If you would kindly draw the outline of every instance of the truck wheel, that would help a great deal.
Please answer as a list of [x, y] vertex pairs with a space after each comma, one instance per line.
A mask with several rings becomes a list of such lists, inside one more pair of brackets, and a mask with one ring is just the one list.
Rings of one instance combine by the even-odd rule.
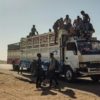
[[68, 82], [73, 82], [74, 78], [74, 74], [71, 68], [67, 68], [65, 72], [65, 77]]
[[94, 82], [98, 82], [100, 80], [100, 76], [91, 76], [91, 78]]

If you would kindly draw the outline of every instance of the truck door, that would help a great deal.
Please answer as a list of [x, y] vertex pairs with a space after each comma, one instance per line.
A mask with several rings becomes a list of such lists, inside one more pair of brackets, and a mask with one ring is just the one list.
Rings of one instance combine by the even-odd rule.
[[69, 42], [71, 43], [67, 43], [67, 47], [65, 49], [65, 63], [69, 65], [70, 65], [70, 67], [74, 70], [79, 67], [79, 62], [78, 57], [77, 48], [75, 42]]

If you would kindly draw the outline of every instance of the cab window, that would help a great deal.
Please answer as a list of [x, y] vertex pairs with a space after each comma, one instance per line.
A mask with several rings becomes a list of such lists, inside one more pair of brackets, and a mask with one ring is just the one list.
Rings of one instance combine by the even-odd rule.
[[76, 56], [77, 54], [77, 48], [75, 43], [68, 43], [67, 46], [67, 50], [73, 51]]

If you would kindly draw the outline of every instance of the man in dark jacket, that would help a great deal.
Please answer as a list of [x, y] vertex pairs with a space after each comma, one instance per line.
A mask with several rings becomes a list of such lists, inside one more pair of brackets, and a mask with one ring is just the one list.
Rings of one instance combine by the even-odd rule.
[[85, 23], [89, 23], [90, 22], [90, 18], [88, 14], [86, 13], [84, 12], [86, 11], [81, 11], [81, 15], [83, 16], [83, 22]]
[[39, 53], [38, 52], [37, 57], [38, 57], [37, 62], [36, 74], [37, 74], [36, 84], [36, 88], [37, 88], [41, 87], [41, 83], [42, 81], [41, 77], [43, 73], [42, 64], [41, 58], [41, 54]]

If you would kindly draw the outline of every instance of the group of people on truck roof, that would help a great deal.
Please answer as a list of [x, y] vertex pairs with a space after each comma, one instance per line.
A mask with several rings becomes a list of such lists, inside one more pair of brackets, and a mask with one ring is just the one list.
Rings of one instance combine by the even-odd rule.
[[81, 13], [82, 17], [82, 18], [79, 16], [77, 16], [77, 17], [72, 24], [71, 19], [69, 16], [70, 15], [66, 15], [65, 19], [61, 18], [56, 21], [53, 26], [53, 27], [55, 34], [55, 44], [56, 42], [56, 37], [57, 39], [59, 29], [65, 29], [68, 33], [70, 36], [77, 36], [79, 39], [79, 37], [83, 38], [88, 39], [92, 37], [92, 33], [95, 32], [95, 31], [91, 23], [90, 22], [90, 18], [88, 14], [84, 11], [79, 12]]
[[[53, 28], [55, 35], [55, 43], [56, 45], [56, 41], [58, 36], [58, 31], [61, 29], [65, 29], [67, 32], [69, 37], [70, 36], [75, 36], [79, 38], [90, 39], [92, 37], [92, 33], [96, 32], [95, 31], [92, 24], [90, 22], [90, 18], [88, 14], [84, 11], [79, 12], [81, 13], [82, 17], [82, 19], [80, 16], [76, 16], [78, 17], [73, 21], [73, 24], [70, 17], [68, 16], [70, 15], [66, 15], [66, 17], [64, 19], [62, 18], [59, 19], [54, 23]], [[35, 25], [34, 24], [31, 30], [31, 31], [27, 37], [28, 38], [36, 35], [37, 34], [38, 36], [38, 32], [36, 28], [35, 29]], [[51, 32], [51, 29], [49, 29], [49, 32]]]

